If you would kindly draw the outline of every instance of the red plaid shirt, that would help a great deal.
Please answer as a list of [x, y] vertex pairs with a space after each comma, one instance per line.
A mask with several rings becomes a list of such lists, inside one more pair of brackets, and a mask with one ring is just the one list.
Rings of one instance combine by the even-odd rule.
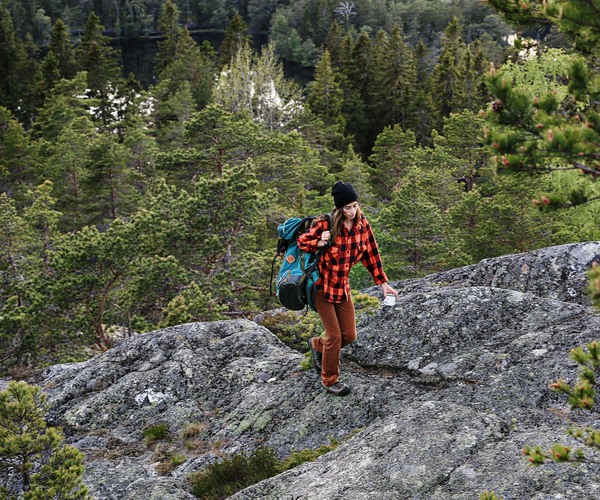
[[[316, 285], [323, 286], [325, 299], [330, 302], [337, 303], [350, 296], [349, 273], [354, 264], [360, 260], [372, 276], [376, 284], [380, 285], [388, 281], [383, 269], [376, 241], [371, 226], [363, 215], [360, 221], [349, 231], [343, 226], [333, 245], [325, 250], [318, 264], [320, 277]], [[321, 238], [321, 234], [329, 228], [327, 220], [318, 221], [306, 232], [297, 239], [298, 246], [302, 251], [315, 252], [319, 250], [318, 243]]]

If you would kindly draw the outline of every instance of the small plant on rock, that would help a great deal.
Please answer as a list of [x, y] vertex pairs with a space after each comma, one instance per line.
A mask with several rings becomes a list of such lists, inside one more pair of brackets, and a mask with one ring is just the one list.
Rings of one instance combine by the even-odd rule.
[[269, 477], [276, 475], [278, 462], [273, 450], [269, 448], [260, 448], [248, 456], [243, 453], [238, 454], [226, 459], [221, 462], [210, 465], [207, 470], [191, 475], [188, 479], [192, 485], [192, 493], [198, 497], [206, 500], [221, 499], [232, 495], [236, 492]]
[[330, 437], [330, 444], [321, 446], [315, 450], [311, 449], [306, 449], [294, 452], [288, 457], [280, 462], [279, 467], [280, 473], [298, 466], [306, 462], [312, 462], [322, 455], [337, 448], [342, 443], [334, 437]]
[[[587, 344], [586, 348], [580, 346], [570, 351], [570, 358], [578, 364], [580, 369], [577, 380], [571, 385], [562, 378], [549, 385], [550, 390], [567, 395], [571, 409], [583, 409], [591, 411], [596, 404], [597, 391], [596, 384], [600, 375], [600, 341], [595, 340]], [[567, 430], [567, 434], [585, 447], [573, 449], [569, 446], [556, 444], [550, 449], [545, 449], [540, 446], [524, 446], [523, 453], [531, 464], [535, 466], [544, 464], [546, 461], [579, 463], [583, 462], [600, 463], [596, 457], [585, 455], [585, 448], [592, 452], [600, 452], [600, 431], [590, 427], [583, 429], [572, 427]], [[588, 289], [595, 308], [600, 308], [600, 265], [594, 263], [591, 270], [587, 274], [590, 279]]]
[[[569, 406], [573, 409], [579, 409], [592, 410], [596, 403], [596, 382], [600, 373], [600, 341], [592, 341], [586, 345], [587, 350], [582, 347], [578, 347], [570, 351], [570, 357], [579, 365], [580, 369], [576, 382], [572, 385], [561, 379], [549, 385], [550, 390], [568, 395]], [[598, 459], [586, 455], [584, 448], [573, 449], [569, 446], [556, 444], [550, 449], [545, 449], [540, 446], [527, 446], [523, 449], [523, 453], [532, 465], [540, 465], [549, 460], [555, 462], [587, 462], [600, 463]], [[567, 430], [567, 434], [594, 453], [600, 451], [600, 431], [590, 427], [583, 429], [572, 427]]]
[[159, 423], [159, 424], [148, 426], [143, 432], [143, 436], [146, 443], [148, 445], [154, 444], [157, 441], [162, 440], [168, 437], [169, 433], [169, 425], [166, 423]]

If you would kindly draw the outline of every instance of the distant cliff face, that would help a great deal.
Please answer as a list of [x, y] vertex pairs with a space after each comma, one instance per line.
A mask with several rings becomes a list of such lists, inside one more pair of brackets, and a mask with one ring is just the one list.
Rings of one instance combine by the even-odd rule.
[[[402, 295], [394, 307], [360, 318], [358, 340], [343, 351], [342, 376], [355, 390], [345, 399], [323, 393], [316, 372], [300, 370], [302, 355], [286, 347], [265, 328], [246, 320], [183, 325], [138, 336], [85, 363], [53, 366], [45, 371], [39, 383], [49, 395], [52, 421], [64, 427], [70, 441], [87, 454], [86, 482], [96, 499], [193, 499], [184, 477], [229, 454], [270, 445], [281, 458], [296, 450], [328, 444], [331, 436], [343, 438], [355, 430], [362, 429], [335, 450], [317, 459], [239, 492], [233, 498], [374, 499], [474, 499], [484, 490], [493, 490], [506, 499], [589, 498], [600, 496], [600, 480], [591, 465], [529, 468], [519, 452], [525, 444], [550, 445], [568, 440], [563, 431], [572, 423], [583, 426], [591, 422], [589, 414], [570, 412], [564, 398], [549, 391], [547, 385], [559, 377], [573, 380], [577, 368], [567, 357], [569, 349], [600, 337], [600, 320], [585, 298], [585, 272], [600, 255], [600, 243], [592, 242], [551, 248], [484, 261], [480, 264], [396, 284]], [[168, 424], [170, 438], [153, 444], [144, 443], [143, 430], [160, 423]], [[171, 470], [163, 465], [176, 451], [184, 454], [187, 461]]]

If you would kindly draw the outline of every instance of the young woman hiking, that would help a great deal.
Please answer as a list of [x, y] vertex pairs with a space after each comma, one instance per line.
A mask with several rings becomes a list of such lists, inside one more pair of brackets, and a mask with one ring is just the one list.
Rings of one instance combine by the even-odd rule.
[[323, 387], [329, 392], [341, 396], [349, 394], [352, 389], [339, 381], [340, 355], [341, 348], [353, 342], [356, 337], [355, 312], [349, 285], [349, 271], [357, 261], [361, 261], [373, 278], [376, 284], [381, 285], [384, 296], [391, 294], [397, 297], [399, 293], [387, 284], [387, 278], [383, 270], [378, 248], [370, 225], [360, 210], [357, 193], [351, 184], [337, 181], [331, 191], [335, 204], [330, 231], [325, 217], [318, 218], [310, 230], [300, 236], [297, 241], [299, 247], [305, 251], [315, 252], [322, 247], [327, 247], [318, 264], [320, 277], [317, 283], [315, 306], [322, 322], [326, 337], [314, 337], [308, 341], [315, 367], [320, 373]]

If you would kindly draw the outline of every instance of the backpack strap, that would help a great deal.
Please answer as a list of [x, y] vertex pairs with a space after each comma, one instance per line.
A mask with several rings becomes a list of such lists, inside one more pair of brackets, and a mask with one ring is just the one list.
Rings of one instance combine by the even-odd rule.
[[[304, 277], [308, 276], [317, 268], [318, 262], [320, 258], [331, 245], [330, 240], [326, 245], [322, 247], [316, 252], [313, 260], [309, 266], [305, 269], [303, 269], [304, 273]], [[332, 218], [330, 213], [326, 213], [325, 216], [328, 224], [327, 231], [331, 229], [332, 222]]]
[[273, 294], [272, 286], [273, 282], [275, 268], [275, 264], [279, 256], [284, 254], [288, 247], [290, 242], [291, 241], [287, 239], [282, 238], [278, 240], [277, 246], [276, 253], [273, 259], [271, 269], [271, 273], [269, 291], [269, 296], [272, 296]]

